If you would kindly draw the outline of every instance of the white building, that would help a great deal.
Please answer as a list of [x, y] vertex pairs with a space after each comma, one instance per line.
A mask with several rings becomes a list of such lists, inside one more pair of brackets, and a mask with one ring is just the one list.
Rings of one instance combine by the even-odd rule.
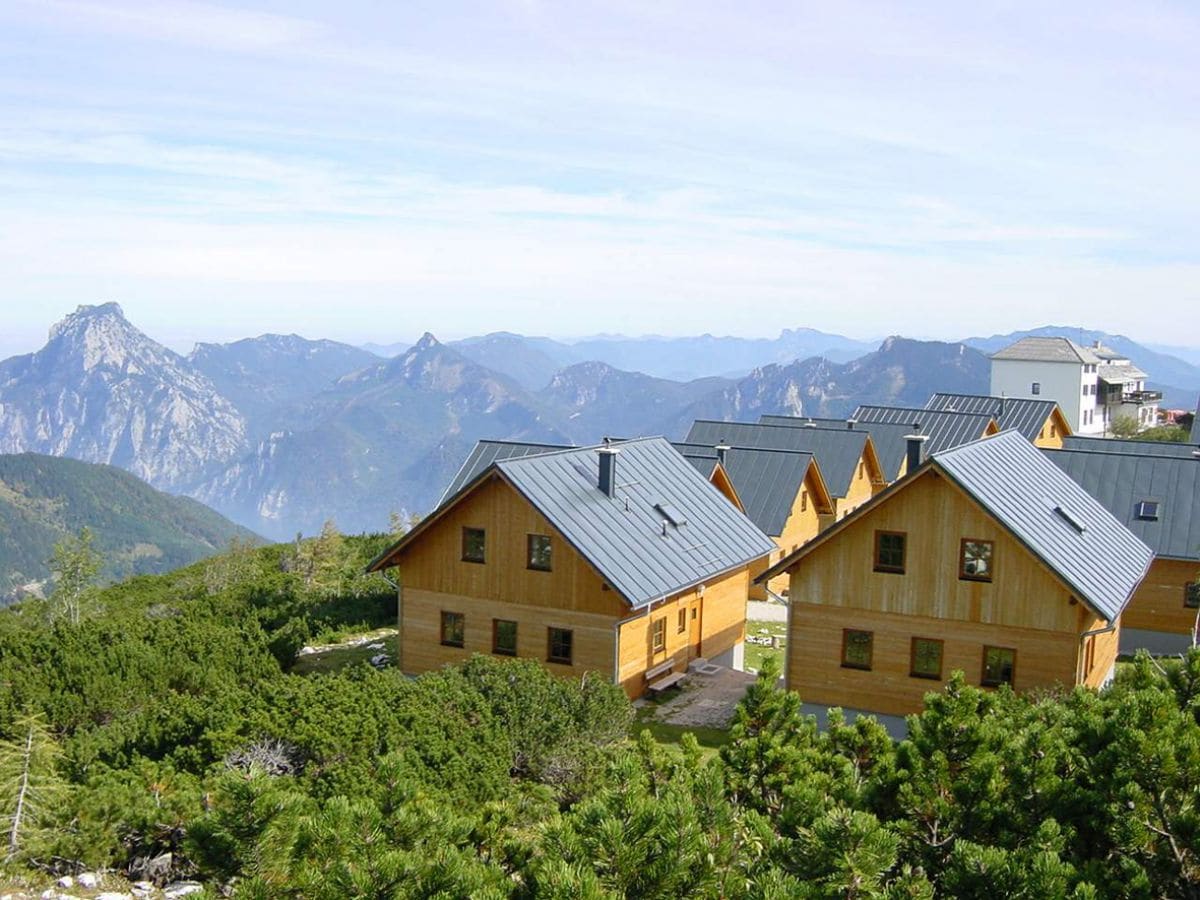
[[1105, 431], [1104, 417], [1098, 412], [1098, 370], [1102, 360], [1093, 352], [1066, 338], [1056, 337], [1025, 337], [999, 351], [991, 357], [991, 395], [1056, 400], [1075, 434], [1100, 435]]
[[1110, 429], [1114, 420], [1119, 417], [1128, 417], [1136, 422], [1140, 431], [1157, 425], [1158, 405], [1162, 398], [1161, 392], [1146, 390], [1145, 381], [1148, 376], [1133, 364], [1130, 359], [1096, 341], [1091, 350], [1101, 360], [1098, 370], [1099, 384], [1098, 407], [1106, 429]]

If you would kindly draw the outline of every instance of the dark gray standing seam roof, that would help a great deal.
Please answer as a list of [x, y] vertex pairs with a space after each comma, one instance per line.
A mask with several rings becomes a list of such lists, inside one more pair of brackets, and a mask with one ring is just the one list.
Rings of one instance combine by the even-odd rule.
[[861, 405], [852, 416], [860, 422], [869, 423], [877, 422], [910, 425], [920, 423], [920, 433], [928, 436], [925, 446], [925, 454], [929, 456], [978, 439], [983, 436], [992, 416], [986, 414], [940, 411], [914, 408], [870, 405]]
[[932, 394], [925, 407], [930, 410], [947, 411], [988, 415], [995, 419], [1001, 430], [1016, 429], [1031, 442], [1038, 438], [1045, 423], [1057, 405], [1054, 400], [1042, 400], [940, 392]]
[[1093, 437], [1072, 435], [1065, 438], [1063, 444], [1063, 450], [1077, 450], [1096, 454], [1116, 453], [1143, 456], [1175, 456], [1183, 458], [1192, 458], [1194, 451], [1200, 449], [1196, 444], [1164, 441], [1142, 441], [1130, 439]]
[[[1048, 459], [1075, 481], [1161, 557], [1188, 560], [1200, 560], [1200, 459], [1185, 457], [1091, 452], [1065, 449], [1044, 451]], [[1157, 501], [1157, 519], [1139, 518], [1137, 505], [1146, 500]]]
[[[644, 438], [616, 444], [616, 495], [610, 498], [597, 488], [597, 448], [581, 448], [499, 460], [493, 465], [631, 605], [636, 609], [770, 554], [776, 545], [663, 438]], [[687, 522], [673, 526], [656, 506], [672, 506]]]
[[[886, 479], [890, 483], [898, 478], [907, 453], [906, 438], [912, 431], [911, 424], [904, 424], [873, 422], [855, 422], [854, 429], [865, 431], [870, 435]], [[847, 419], [818, 418], [763, 414], [759, 419], [760, 424], [796, 427], [806, 427], [805, 422], [812, 422], [819, 427], [850, 429]]]
[[479, 440], [453, 479], [447, 487], [439, 501], [438, 507], [455, 495], [493, 463], [499, 460], [567, 449], [567, 445], [556, 445], [494, 440]]
[[830, 493], [835, 497], [843, 497], [847, 495], [868, 437], [867, 431], [852, 431], [845, 428], [798, 428], [787, 426], [707, 420], [695, 420], [686, 439], [686, 443], [713, 446], [723, 443], [733, 447], [802, 451], [815, 456]]
[[1077, 596], [1110, 622], [1119, 616], [1153, 559], [1153, 551], [1118, 520], [1113, 514], [1016, 431], [1012, 430], [934, 455], [932, 462], [975, 499], [1074, 590]]
[[[725, 469], [743, 505], [746, 514], [765, 534], [777, 536], [782, 533], [795, 500], [814, 457], [812, 453], [766, 449], [732, 448], [726, 454]], [[717, 457], [715, 448], [705, 445], [675, 443], [675, 448], [702, 473], [710, 476]]]

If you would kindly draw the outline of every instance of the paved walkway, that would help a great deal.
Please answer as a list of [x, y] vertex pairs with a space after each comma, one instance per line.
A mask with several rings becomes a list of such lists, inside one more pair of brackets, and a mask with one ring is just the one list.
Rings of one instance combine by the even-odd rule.
[[787, 607], [782, 604], [773, 602], [750, 600], [747, 605], [747, 619], [755, 621], [787, 622]]

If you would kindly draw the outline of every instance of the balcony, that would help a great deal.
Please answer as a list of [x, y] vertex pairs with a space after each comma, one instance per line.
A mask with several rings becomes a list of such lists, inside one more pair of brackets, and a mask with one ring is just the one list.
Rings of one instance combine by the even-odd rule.
[[1138, 404], [1142, 404], [1155, 403], [1161, 401], [1163, 395], [1161, 391], [1156, 391], [1145, 390], [1141, 391], [1134, 391], [1121, 393], [1121, 403]]

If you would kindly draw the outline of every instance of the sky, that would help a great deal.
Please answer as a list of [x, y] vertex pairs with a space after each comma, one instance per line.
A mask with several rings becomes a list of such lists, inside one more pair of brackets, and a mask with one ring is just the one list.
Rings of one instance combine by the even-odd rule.
[[671, 2], [306, 2], [244, 4], [87, 0], [10, 0], [0, 5], [0, 356], [37, 349], [51, 324], [79, 305], [118, 300], [133, 323], [173, 347], [279, 331], [360, 343], [410, 341], [428, 329], [444, 339], [497, 330], [568, 337], [605, 332], [769, 336], [799, 325], [865, 338], [893, 333], [947, 339], [1054, 323], [1087, 326], [1164, 344], [1200, 346], [1200, 5], [1145, 2]]

